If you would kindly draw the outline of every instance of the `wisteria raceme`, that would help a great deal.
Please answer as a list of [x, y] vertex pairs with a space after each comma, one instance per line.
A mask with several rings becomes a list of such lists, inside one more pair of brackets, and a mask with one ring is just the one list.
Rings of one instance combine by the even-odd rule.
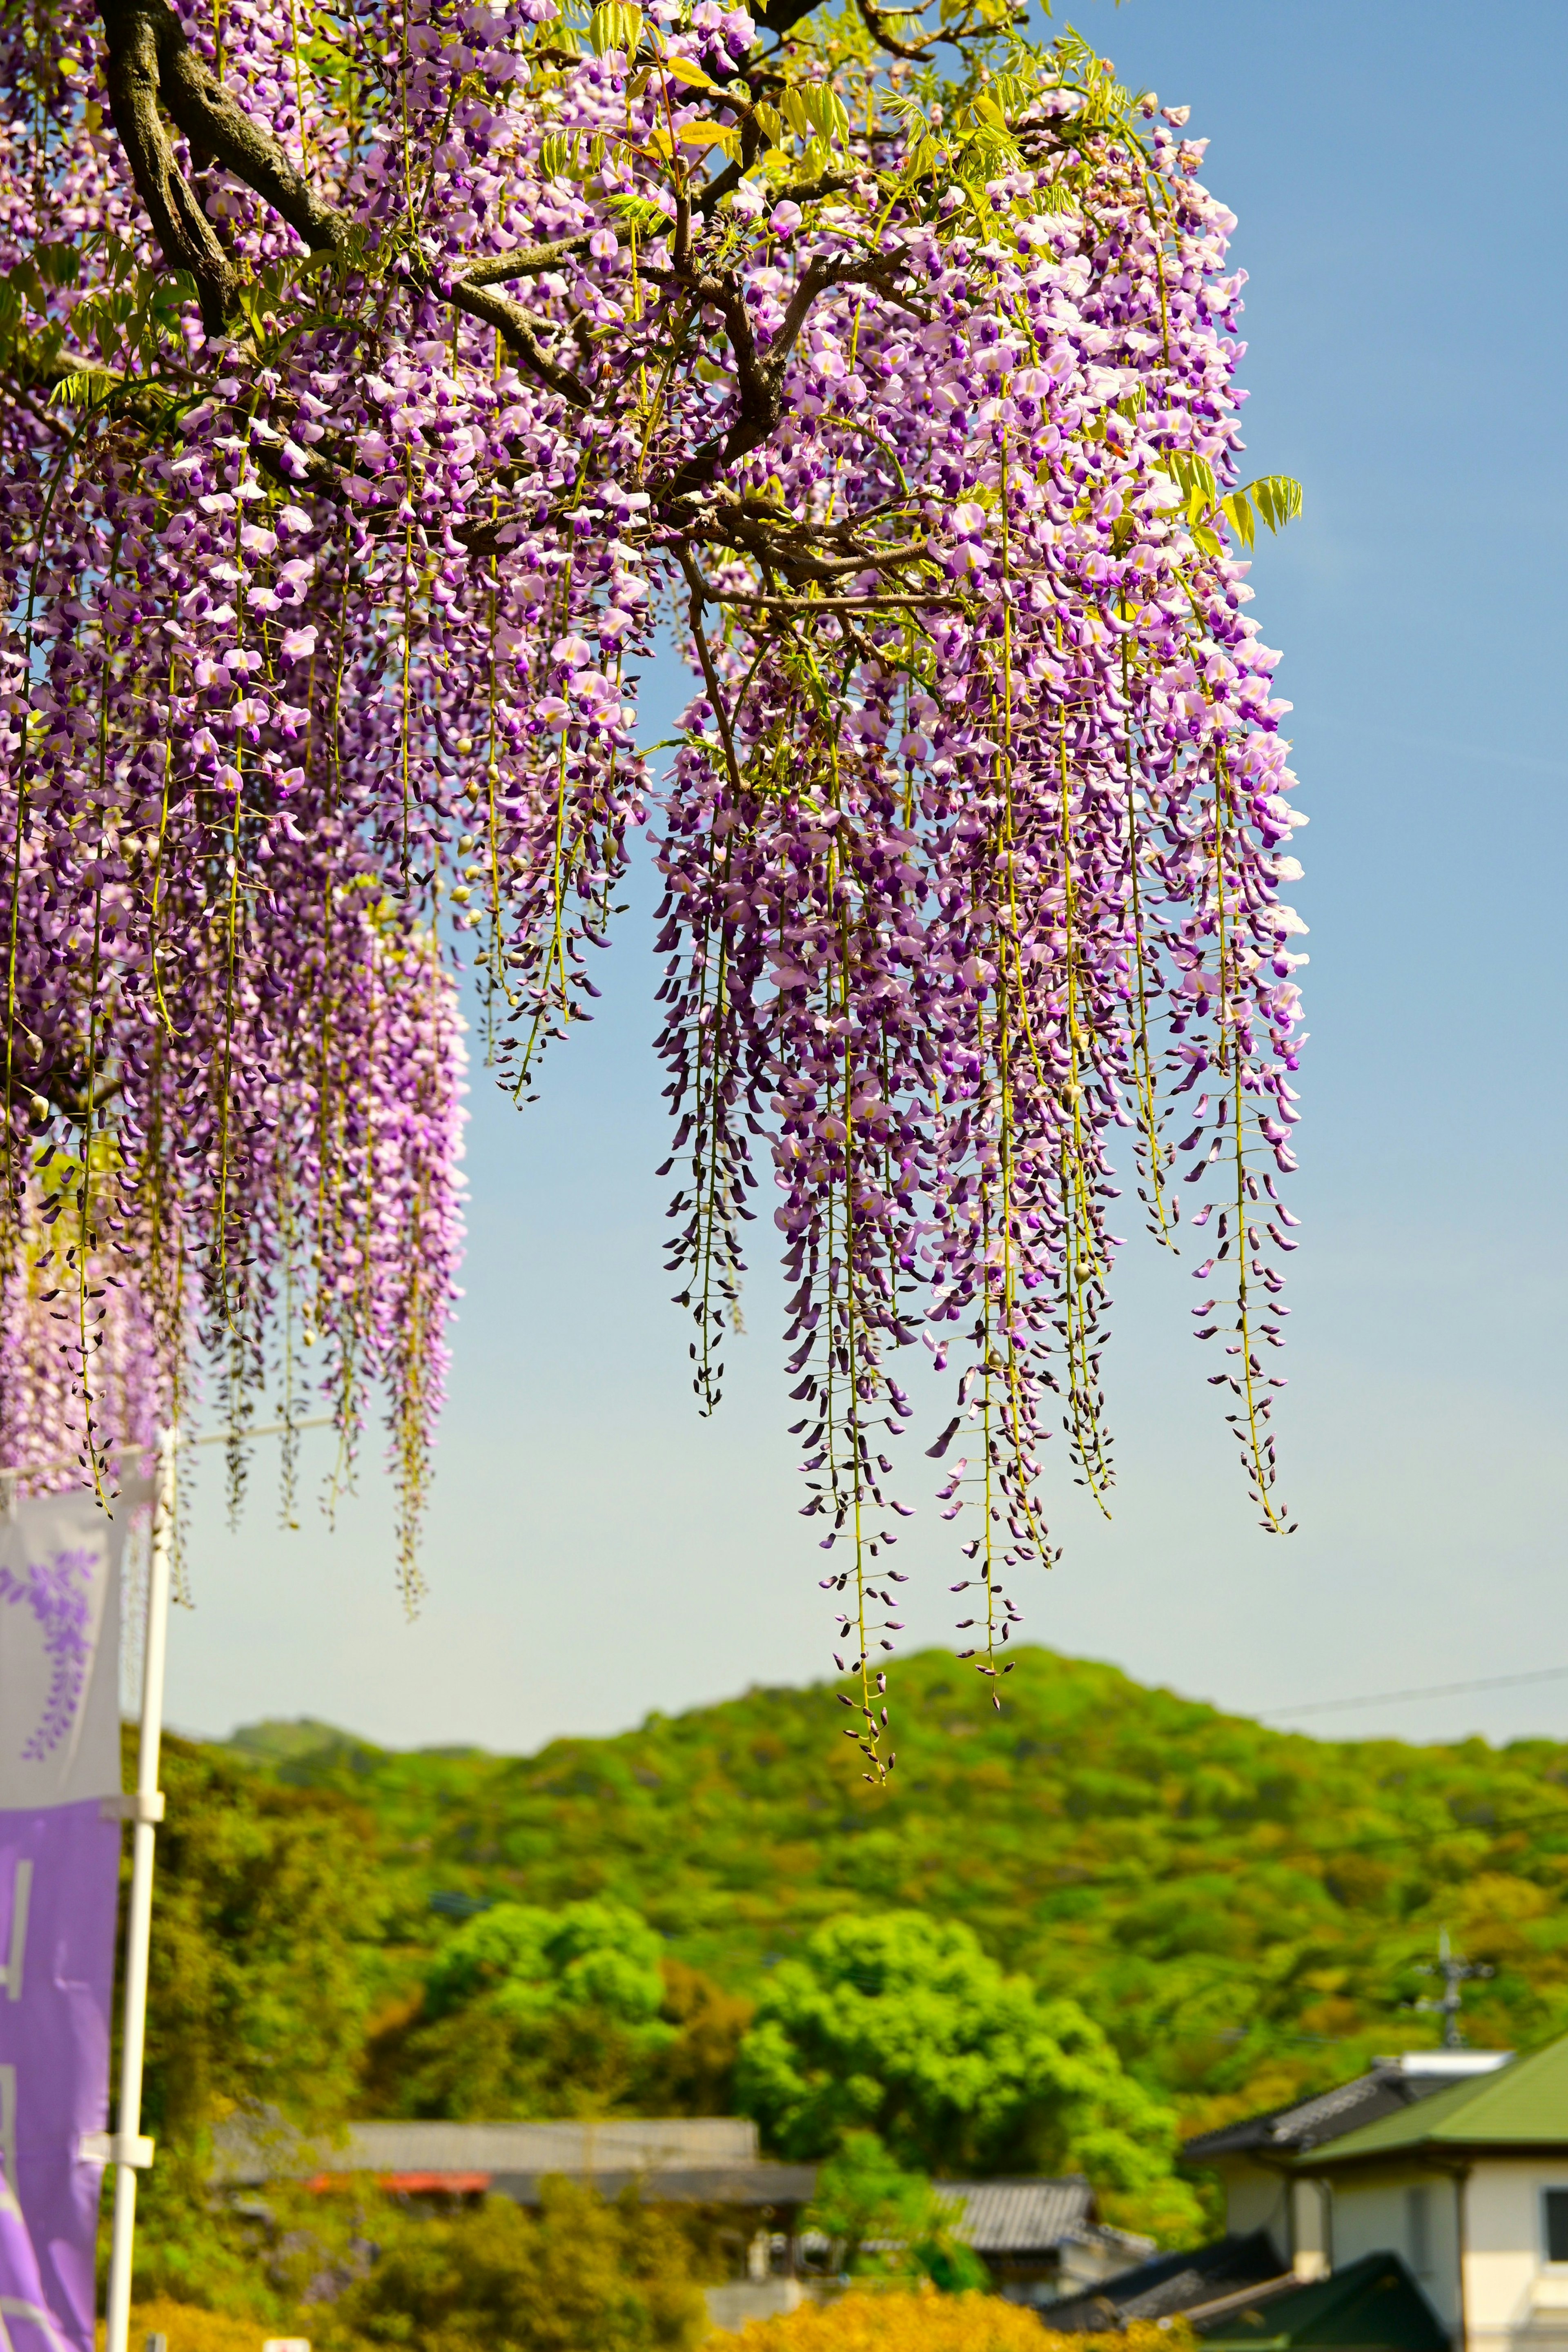
[[[715, 0], [608, 1], [584, 25], [547, 0], [173, 7], [167, 0], [44, 1], [6, 22], [0, 550], [6, 578], [7, 1279], [25, 1280], [27, 1207], [51, 1154], [114, 1155], [100, 1230], [145, 1302], [154, 1383], [171, 1391], [199, 1328], [237, 1421], [273, 1375], [321, 1383], [350, 1439], [377, 1383], [388, 1395], [410, 1580], [460, 1243], [460, 967], [478, 976], [488, 1057], [515, 1096], [531, 1093], [543, 1048], [587, 1014], [634, 829], [657, 815], [663, 1034], [679, 1173], [670, 1245], [704, 1410], [718, 1402], [747, 1224], [770, 1200], [790, 1282], [790, 1389], [868, 1769], [887, 1769], [884, 1657], [900, 1626], [890, 1551], [914, 1501], [889, 1451], [914, 1417], [900, 1350], [923, 1343], [957, 1384], [939, 1501], [962, 1538], [970, 1651], [997, 1676], [1025, 1571], [1052, 1549], [1037, 1496], [1044, 1442], [1060, 1419], [1080, 1478], [1102, 1498], [1110, 1476], [1100, 1369], [1121, 1127], [1155, 1233], [1169, 1240], [1188, 1183], [1214, 1235], [1203, 1313], [1265, 1525], [1281, 1524], [1268, 1421], [1299, 1015], [1285, 744], [1236, 545], [1300, 503], [1282, 477], [1240, 487], [1233, 220], [1196, 178], [1203, 151], [1074, 37], [1033, 49], [996, 0], [947, 14], [960, 78], [941, 80], [915, 18], [720, 8]], [[636, 737], [637, 676], [663, 615], [673, 619], [699, 686], [658, 799]]]
[[[88, 1426], [119, 1451], [133, 1474], [149, 1454], [159, 1422], [175, 1411], [175, 1401], [159, 1392], [159, 1339], [144, 1297], [115, 1266], [111, 1253], [81, 1250], [81, 1163], [59, 1153], [42, 1171], [24, 1205], [19, 1256], [4, 1296], [5, 1327], [0, 1344], [0, 1427], [5, 1433], [5, 1471], [16, 1471], [6, 1490], [16, 1497], [47, 1492], [95, 1471], [84, 1440]], [[113, 1179], [100, 1147], [99, 1170], [108, 1183]]]

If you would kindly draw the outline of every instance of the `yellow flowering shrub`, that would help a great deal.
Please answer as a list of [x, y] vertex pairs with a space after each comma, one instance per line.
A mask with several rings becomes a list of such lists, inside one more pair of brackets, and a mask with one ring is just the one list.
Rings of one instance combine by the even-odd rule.
[[973, 2293], [947, 2296], [929, 2290], [910, 2292], [849, 2292], [830, 2302], [806, 2302], [787, 2315], [752, 2321], [734, 2333], [716, 2332], [706, 2339], [701, 2352], [1191, 2352], [1191, 2333], [1183, 2327], [1135, 2322], [1123, 2334], [1067, 2335], [1050, 2330], [1033, 2310], [994, 2295]]
[[[132, 2305], [129, 2342], [139, 2352], [148, 2336], [159, 2333], [166, 2337], [170, 2352], [259, 2352], [265, 2339], [291, 2332], [254, 2318], [243, 2318], [162, 2297]], [[105, 2330], [101, 2320], [97, 2330], [100, 2352], [104, 2345]]]

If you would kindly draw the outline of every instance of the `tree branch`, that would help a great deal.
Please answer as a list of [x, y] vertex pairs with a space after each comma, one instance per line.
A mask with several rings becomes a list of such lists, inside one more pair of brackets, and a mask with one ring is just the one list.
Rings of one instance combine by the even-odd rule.
[[731, 782], [738, 798], [742, 789], [729, 715], [700, 617], [710, 593], [688, 549], [682, 548], [678, 552], [689, 589], [689, 617], [705, 683], [720, 730]]
[[195, 283], [203, 319], [209, 333], [220, 333], [236, 309], [239, 278], [184, 175], [178, 171], [159, 109], [163, 69], [160, 17], [167, 17], [180, 43], [184, 37], [165, 0], [104, 0], [102, 14], [107, 41], [106, 80], [116, 129], [164, 257], [172, 268], [187, 270]]
[[[542, 349], [529, 316], [517, 303], [464, 277], [452, 280], [447, 297], [458, 309], [492, 327], [500, 333], [517, 360], [540, 381], [576, 408], [586, 409], [592, 404], [592, 396], [576, 374], [551, 360]], [[425, 283], [434, 286], [434, 274], [426, 263], [420, 273]]]
[[590, 231], [582, 234], [480, 260], [465, 267], [460, 273], [461, 283], [470, 287], [485, 287], [516, 277], [552, 269], [558, 262], [587, 250]]
[[286, 220], [311, 251], [340, 251], [346, 236], [348, 222], [298, 170], [282, 146], [239, 107], [225, 86], [189, 43], [168, 0], [100, 0], [107, 27], [114, 16], [137, 16], [152, 22], [156, 41], [161, 94], [171, 116], [194, 148], [209, 152]]

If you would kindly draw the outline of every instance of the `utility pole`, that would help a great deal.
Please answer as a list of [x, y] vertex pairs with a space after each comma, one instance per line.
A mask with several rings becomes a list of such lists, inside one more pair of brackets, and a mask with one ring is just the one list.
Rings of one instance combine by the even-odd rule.
[[1439, 2013], [1443, 2019], [1442, 2048], [1453, 2052], [1467, 2047], [1459, 2024], [1462, 2001], [1462, 1986], [1466, 1981], [1489, 1979], [1495, 1972], [1489, 1965], [1470, 1963], [1453, 1956], [1447, 1928], [1444, 1927], [1439, 1933], [1437, 1963], [1422, 1964], [1421, 1973], [1438, 1974], [1444, 1980], [1444, 1992], [1438, 1999], [1419, 1998], [1414, 2005], [1419, 2011]]

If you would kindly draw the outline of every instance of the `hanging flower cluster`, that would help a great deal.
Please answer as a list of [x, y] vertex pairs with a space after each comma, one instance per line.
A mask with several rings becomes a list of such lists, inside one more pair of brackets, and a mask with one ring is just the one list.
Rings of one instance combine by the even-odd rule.
[[[152, 1444], [160, 1415], [158, 1335], [138, 1286], [127, 1281], [112, 1253], [82, 1244], [83, 1165], [65, 1153], [47, 1153], [24, 1205], [18, 1253], [3, 1297], [5, 1326], [0, 1346], [0, 1429], [5, 1432], [4, 1496], [26, 1496], [93, 1478], [99, 1466], [85, 1443], [88, 1431], [112, 1431], [130, 1454], [143, 1454]], [[85, 1187], [103, 1191], [110, 1157], [103, 1139], [95, 1139], [96, 1184]]]
[[[1152, 1227], [1168, 1241], [1189, 1184], [1205, 1233], [1202, 1315], [1264, 1524], [1280, 1525], [1269, 1414], [1299, 1015], [1289, 769], [1238, 547], [1300, 504], [1281, 477], [1240, 486], [1233, 219], [1197, 180], [1202, 150], [1075, 38], [1031, 49], [995, 0], [945, 12], [959, 77], [941, 79], [917, 18], [858, 7], [824, 26], [780, 0], [757, 22], [712, 0], [610, 1], [576, 23], [555, 2], [220, 0], [210, 15], [153, 0], [47, 0], [6, 26], [0, 548], [5, 572], [8, 1279], [24, 1280], [26, 1204], [46, 1156], [113, 1137], [112, 1245], [134, 1272], [167, 1389], [196, 1322], [221, 1367], [230, 1411], [308, 1344], [346, 1433], [376, 1383], [390, 1393], [409, 1576], [458, 1250], [461, 1066], [454, 966], [479, 973], [489, 1059], [521, 1097], [546, 1045], [587, 1013], [633, 828], [657, 813], [677, 1271], [703, 1409], [716, 1404], [753, 1196], [772, 1205], [790, 1277], [791, 1391], [868, 1770], [886, 1769], [883, 1654], [900, 1627], [889, 1549], [912, 1503], [888, 1450], [912, 1419], [898, 1350], [922, 1340], [957, 1383], [940, 1501], [963, 1538], [973, 1654], [994, 1676], [1018, 1606], [1012, 1570], [1051, 1551], [1037, 1494], [1043, 1443], [1059, 1419], [1082, 1481], [1102, 1498], [1110, 1476], [1100, 1372], [1117, 1127], [1128, 1131]], [[658, 807], [636, 740], [636, 667], [672, 611], [699, 687]]]

